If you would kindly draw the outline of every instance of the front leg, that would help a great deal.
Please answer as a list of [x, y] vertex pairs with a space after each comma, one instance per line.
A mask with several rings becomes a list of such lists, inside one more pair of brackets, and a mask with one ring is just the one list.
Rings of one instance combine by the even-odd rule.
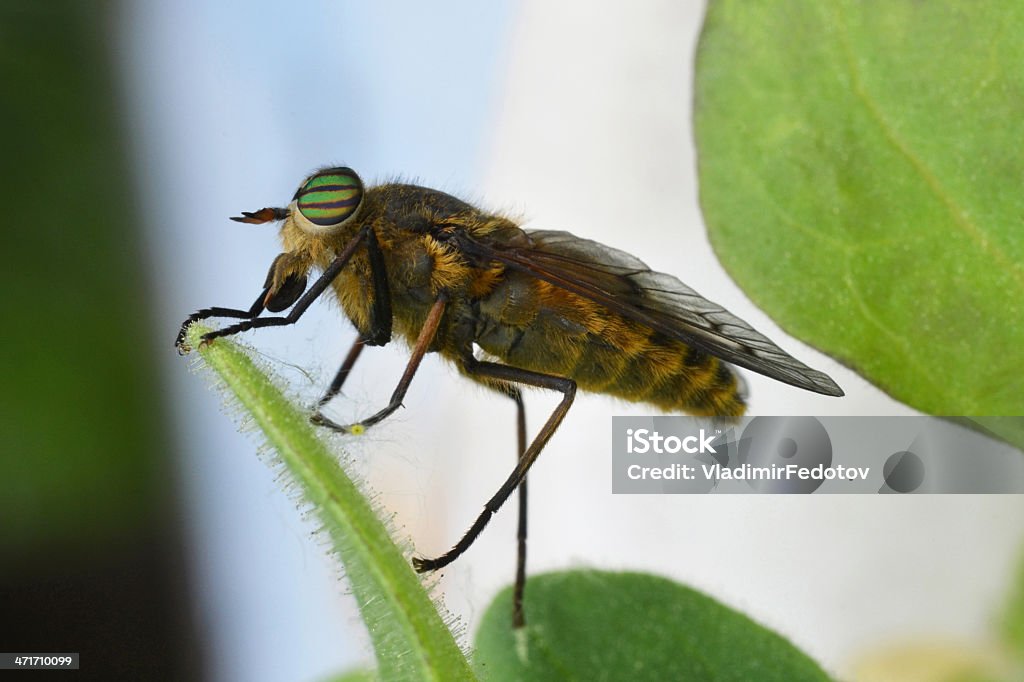
[[420, 332], [408, 363], [388, 405], [370, 417], [351, 425], [340, 425], [326, 417], [318, 410], [311, 416], [312, 423], [323, 426], [340, 433], [360, 434], [367, 428], [383, 420], [400, 407], [415, 374], [423, 357], [434, 341], [448, 300], [447, 294], [442, 293], [434, 303]]
[[195, 322], [212, 317], [223, 317], [247, 319], [252, 319], [258, 316], [265, 308], [264, 302], [268, 291], [265, 287], [260, 295], [248, 310], [244, 310], [219, 307], [211, 307], [197, 311], [188, 316], [182, 324], [175, 341], [175, 346], [182, 355], [189, 350], [186, 343], [186, 338], [188, 327]]
[[325, 291], [346, 265], [362, 242], [366, 239], [372, 228], [366, 225], [350, 241], [338, 256], [334, 259], [317, 280], [294, 304], [287, 316], [279, 317], [252, 318], [226, 328], [203, 334], [202, 341], [208, 343], [218, 338], [257, 328], [294, 324], [317, 298]]
[[195, 312], [184, 321], [174, 344], [182, 354], [187, 350], [185, 340], [188, 327], [194, 322], [211, 317], [228, 317], [252, 320], [265, 310], [272, 312], [279, 312], [291, 306], [306, 288], [306, 273], [309, 265], [301, 258], [291, 253], [283, 253], [276, 258], [270, 267], [260, 296], [248, 310], [242, 310], [218, 307], [212, 307]]

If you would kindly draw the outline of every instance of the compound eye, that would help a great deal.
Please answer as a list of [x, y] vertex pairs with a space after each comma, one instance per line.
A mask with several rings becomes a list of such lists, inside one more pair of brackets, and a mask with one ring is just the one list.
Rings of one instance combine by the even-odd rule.
[[363, 184], [357, 174], [349, 168], [342, 167], [319, 171], [304, 182], [295, 195], [296, 206], [301, 215], [316, 229], [329, 230], [340, 226], [356, 214], [363, 197]]

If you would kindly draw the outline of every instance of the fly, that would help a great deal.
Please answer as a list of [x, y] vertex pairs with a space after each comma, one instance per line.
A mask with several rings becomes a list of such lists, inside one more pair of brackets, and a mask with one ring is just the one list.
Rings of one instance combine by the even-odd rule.
[[[445, 193], [412, 184], [390, 183], [367, 187], [349, 167], [322, 168], [304, 180], [287, 207], [247, 212], [231, 220], [253, 224], [279, 222], [283, 252], [273, 261], [259, 296], [247, 310], [211, 307], [193, 313], [183, 323], [175, 344], [184, 353], [187, 326], [209, 317], [236, 318], [241, 322], [203, 335], [203, 343], [251, 329], [294, 324], [317, 298], [330, 289], [359, 335], [311, 416], [311, 422], [341, 433], [357, 433], [385, 419], [399, 407], [425, 353], [436, 352], [455, 365], [464, 376], [512, 399], [517, 407], [518, 457], [516, 466], [463, 537], [449, 551], [436, 558], [413, 558], [418, 573], [440, 570], [464, 553], [511, 494], [519, 490], [518, 542], [513, 619], [515, 628], [525, 624], [522, 602], [525, 585], [527, 472], [563, 420], [578, 388], [697, 415], [742, 416], [746, 406], [733, 364], [803, 389], [835, 397], [844, 393], [829, 376], [798, 361], [736, 316], [704, 298], [672, 276], [651, 271], [642, 261], [626, 253], [565, 232], [524, 230], [505, 216], [489, 213]], [[338, 394], [365, 346], [385, 346], [396, 333], [412, 343], [411, 357], [386, 407], [351, 426], [335, 423], [321, 411]], [[525, 386], [554, 390], [563, 397], [535, 437], [528, 444], [521, 388]], [[309, 286], [310, 272], [321, 273]], [[284, 316], [260, 316], [286, 311]]]

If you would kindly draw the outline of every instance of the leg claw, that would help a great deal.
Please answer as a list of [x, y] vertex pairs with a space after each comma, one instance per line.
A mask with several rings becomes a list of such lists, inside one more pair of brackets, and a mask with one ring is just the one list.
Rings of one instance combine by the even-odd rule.
[[310, 422], [315, 425], [326, 427], [336, 432], [352, 435], [360, 435], [365, 432], [366, 428], [363, 424], [359, 423], [348, 425], [341, 425], [328, 418], [318, 411], [310, 416]]

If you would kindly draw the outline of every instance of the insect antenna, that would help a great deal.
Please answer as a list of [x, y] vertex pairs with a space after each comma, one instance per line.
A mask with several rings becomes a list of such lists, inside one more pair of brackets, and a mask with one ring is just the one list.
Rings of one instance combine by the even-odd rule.
[[283, 220], [288, 217], [288, 209], [284, 208], [270, 208], [266, 207], [254, 212], [249, 212], [243, 211], [241, 216], [233, 216], [229, 218], [233, 221], [250, 224], [263, 224], [269, 222]]

